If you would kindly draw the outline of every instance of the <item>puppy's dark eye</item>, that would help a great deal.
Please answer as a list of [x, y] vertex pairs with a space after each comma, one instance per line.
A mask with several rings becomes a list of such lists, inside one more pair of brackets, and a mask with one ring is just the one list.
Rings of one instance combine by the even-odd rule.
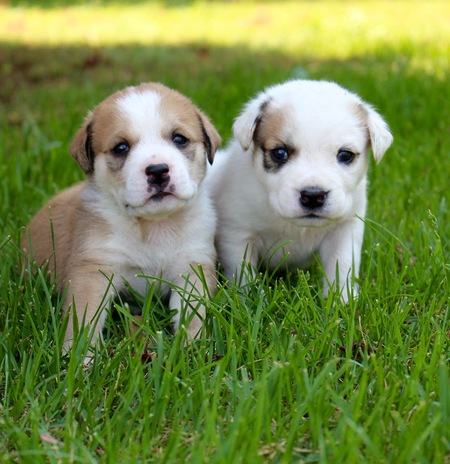
[[189, 140], [184, 136], [180, 134], [175, 134], [172, 136], [172, 140], [174, 144], [178, 147], [182, 148], [186, 146], [189, 142]]
[[122, 142], [118, 144], [112, 149], [112, 153], [115, 155], [120, 156], [126, 156], [128, 153], [130, 149], [130, 148], [129, 144], [125, 142]]
[[270, 153], [273, 160], [277, 163], [285, 163], [288, 159], [289, 155], [288, 150], [284, 147], [278, 147], [276, 148], [271, 150]]
[[356, 155], [352, 152], [351, 151], [342, 149], [338, 151], [337, 158], [338, 162], [347, 165], [352, 163]]

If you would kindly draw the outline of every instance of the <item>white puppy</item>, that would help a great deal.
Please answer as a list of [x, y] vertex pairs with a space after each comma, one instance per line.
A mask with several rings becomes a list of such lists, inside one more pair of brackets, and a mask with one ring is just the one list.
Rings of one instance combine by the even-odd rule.
[[[212, 203], [202, 182], [206, 172], [207, 159], [211, 162], [221, 139], [206, 116], [186, 97], [160, 84], [143, 84], [114, 93], [88, 114], [84, 123], [72, 142], [71, 153], [87, 175], [87, 181], [63, 191], [38, 212], [31, 222], [22, 242], [23, 246], [39, 265], [46, 265], [57, 278], [58, 289], [62, 291], [69, 285], [64, 305], [66, 310], [75, 306], [78, 322], [94, 323], [94, 341], [104, 324], [106, 304], [111, 297], [126, 289], [126, 281], [143, 294], [151, 282], [148, 276], [161, 277], [177, 286], [178, 291], [162, 284], [162, 291], [170, 294], [170, 307], [179, 310], [174, 320], [175, 330], [179, 327], [181, 310], [186, 305], [189, 335], [194, 336], [200, 331], [204, 308], [195, 301], [187, 302], [183, 290], [198, 296], [205, 294], [198, 267], [202, 267], [203, 278], [212, 293], [215, 286], [215, 261], [214, 238], [216, 218]], [[75, 330], [70, 316], [65, 339], [65, 349], [70, 348]], [[194, 314], [190, 314], [189, 306], [197, 306]], [[100, 317], [95, 318], [100, 307]]]
[[334, 283], [342, 293], [342, 298], [346, 301], [353, 290], [352, 284], [358, 275], [364, 227], [363, 219], [366, 209], [366, 174], [369, 160], [367, 151], [370, 146], [378, 163], [393, 140], [388, 127], [379, 114], [356, 95], [331, 82], [295, 80], [268, 88], [247, 104], [233, 126], [235, 138], [226, 150], [218, 153], [215, 164], [208, 175], [208, 183], [213, 195], [219, 218], [216, 242], [220, 261], [228, 278], [234, 277], [242, 283], [243, 258], [254, 268], [262, 261], [271, 269], [276, 268], [284, 258], [287, 267], [302, 267], [309, 263], [315, 251], [319, 253], [326, 273], [324, 280], [324, 294]]

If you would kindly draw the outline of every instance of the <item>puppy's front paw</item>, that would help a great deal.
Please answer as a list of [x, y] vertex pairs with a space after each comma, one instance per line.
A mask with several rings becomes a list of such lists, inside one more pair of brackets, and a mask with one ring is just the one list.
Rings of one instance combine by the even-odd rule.
[[202, 328], [202, 320], [197, 316], [195, 316], [192, 320], [187, 328], [187, 331], [189, 339], [196, 339], [200, 337], [201, 336]]

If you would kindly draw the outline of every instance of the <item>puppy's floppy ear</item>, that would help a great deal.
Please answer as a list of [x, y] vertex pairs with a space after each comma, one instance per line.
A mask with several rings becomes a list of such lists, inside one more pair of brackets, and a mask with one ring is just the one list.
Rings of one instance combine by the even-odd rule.
[[393, 140], [393, 137], [387, 124], [378, 112], [370, 105], [364, 102], [362, 105], [366, 118], [367, 129], [368, 129], [371, 147], [376, 163], [379, 163], [384, 154], [391, 144]]
[[233, 133], [244, 151], [247, 151], [250, 147], [253, 141], [253, 137], [256, 129], [263, 115], [265, 109], [269, 103], [270, 99], [263, 93], [258, 97], [249, 102], [244, 108], [241, 114], [236, 119], [233, 125]]
[[84, 121], [81, 127], [77, 132], [70, 146], [70, 152], [71, 154], [86, 174], [93, 172], [94, 168], [94, 155], [92, 147], [92, 132], [93, 112], [89, 112]]
[[210, 164], [212, 164], [215, 154], [221, 142], [221, 138], [216, 129], [213, 125], [209, 119], [202, 111], [198, 110], [198, 117], [202, 132], [203, 137], [203, 141], [207, 154], [207, 158]]

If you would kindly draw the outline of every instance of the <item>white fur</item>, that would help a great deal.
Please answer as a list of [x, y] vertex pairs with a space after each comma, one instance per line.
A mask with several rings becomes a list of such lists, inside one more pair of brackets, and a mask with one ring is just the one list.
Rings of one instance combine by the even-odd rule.
[[[306, 266], [316, 251], [320, 255], [325, 269], [324, 292], [339, 279], [341, 291], [347, 283], [347, 291], [341, 292], [344, 300], [357, 289], [351, 284], [358, 275], [364, 228], [363, 218], [366, 210], [366, 175], [368, 164], [367, 148], [371, 146], [375, 159], [379, 161], [393, 140], [386, 124], [377, 112], [357, 96], [333, 83], [322, 81], [298, 81], [284, 83], [267, 89], [249, 102], [233, 125], [235, 138], [225, 150], [217, 153], [215, 164], [208, 173], [208, 181], [218, 213], [219, 221], [216, 242], [220, 261], [228, 278], [235, 278], [242, 282], [242, 261], [244, 257], [254, 268], [262, 259], [271, 268], [275, 268], [283, 258], [293, 268]], [[282, 115], [282, 123], [276, 134], [258, 134], [263, 137], [270, 136], [281, 146], [285, 144], [295, 148], [295, 154], [278, 170], [269, 172], [264, 168], [262, 149], [255, 145], [254, 134], [261, 117], [275, 111]], [[315, 218], [308, 217], [309, 212], [300, 203], [300, 192], [310, 187], [321, 188], [328, 193], [323, 207], [318, 210]], [[359, 154], [350, 166], [337, 162], [337, 152], [344, 148]]]
[[[117, 269], [116, 276], [118, 282], [124, 279], [130, 282], [134, 281], [133, 287], [144, 289], [146, 278], [136, 277], [141, 274], [148, 276], [163, 276], [165, 280], [181, 284], [181, 275], [190, 273], [189, 263], [203, 262], [214, 263], [213, 239], [216, 222], [216, 217], [211, 200], [205, 191], [205, 187], [200, 188], [199, 197], [195, 202], [175, 213], [152, 220], [151, 228], [143, 237], [139, 224], [115, 209], [110, 209], [108, 204], [96, 190], [87, 186], [82, 194], [82, 199], [86, 208], [100, 215], [107, 223], [111, 232], [108, 236], [94, 236], [86, 246], [86, 250], [92, 250], [100, 261]], [[124, 285], [117, 283], [119, 289]]]

